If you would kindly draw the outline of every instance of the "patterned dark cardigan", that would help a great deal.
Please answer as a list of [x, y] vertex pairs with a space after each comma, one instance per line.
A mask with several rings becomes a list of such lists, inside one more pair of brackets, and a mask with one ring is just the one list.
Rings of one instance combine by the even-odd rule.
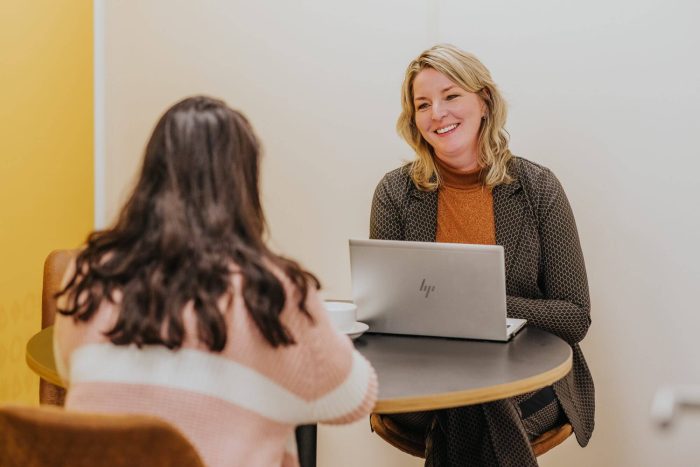
[[[574, 430], [578, 442], [583, 447], [589, 442], [594, 426], [594, 387], [590, 372], [578, 343], [584, 338], [591, 323], [589, 294], [584, 262], [573, 214], [565, 194], [559, 182], [550, 170], [525, 159], [514, 157], [508, 169], [514, 179], [513, 183], [496, 186], [493, 191], [496, 243], [504, 247], [506, 272], [507, 310], [509, 317], [527, 319], [529, 325], [538, 327], [559, 336], [571, 345], [573, 350], [573, 369], [567, 376], [553, 385], [557, 397]], [[478, 405], [438, 411], [428, 442], [431, 446], [426, 465], [491, 465], [520, 467], [537, 465], [518, 412], [511, 399]], [[377, 186], [373, 199], [370, 224], [370, 238], [380, 239], [435, 242], [437, 218], [438, 193], [419, 191], [411, 181], [407, 165], [387, 173]]]

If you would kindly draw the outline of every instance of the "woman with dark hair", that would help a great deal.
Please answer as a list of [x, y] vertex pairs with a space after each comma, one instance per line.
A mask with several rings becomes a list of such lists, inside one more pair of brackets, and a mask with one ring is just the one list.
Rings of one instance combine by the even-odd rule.
[[113, 227], [92, 233], [66, 275], [64, 288], [58, 295], [59, 313], [55, 327], [55, 352], [58, 371], [69, 386], [66, 408], [91, 411], [149, 413], [170, 421], [189, 437], [208, 466], [296, 466], [294, 425], [319, 422], [346, 423], [368, 415], [375, 402], [377, 390], [375, 370], [353, 348], [349, 339], [333, 330], [317, 294], [320, 282], [296, 263], [271, 252], [264, 242], [265, 222], [259, 196], [259, 144], [244, 116], [217, 99], [193, 96], [174, 105], [159, 120], [148, 143], [139, 180]]
[[370, 237], [378, 239], [502, 245], [504, 250], [508, 317], [527, 319], [528, 326], [535, 326], [557, 335], [571, 345], [573, 352], [573, 369], [566, 377], [546, 388], [510, 399], [466, 407], [393, 416], [395, 422], [426, 437], [426, 466], [537, 466], [529, 441], [566, 422], [571, 423], [578, 443], [584, 447], [591, 437], [594, 425], [594, 384], [579, 343], [585, 336], [591, 323], [589, 294], [585, 266], [573, 214], [561, 184], [549, 169], [511, 153], [505, 128], [507, 107], [488, 69], [474, 56], [450, 45], [439, 44], [423, 52], [408, 65], [402, 89], [402, 110], [397, 123], [398, 131], [416, 153], [413, 161], [386, 174], [376, 188], [371, 210]]

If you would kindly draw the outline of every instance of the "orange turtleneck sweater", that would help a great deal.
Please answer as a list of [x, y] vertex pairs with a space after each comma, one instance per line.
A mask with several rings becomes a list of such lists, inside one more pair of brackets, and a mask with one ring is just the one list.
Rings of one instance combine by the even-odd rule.
[[438, 204], [436, 241], [450, 243], [495, 244], [495, 226], [492, 190], [483, 185], [483, 175], [481, 167], [469, 172], [461, 172], [449, 167], [436, 158], [434, 160], [442, 181], [438, 193]]

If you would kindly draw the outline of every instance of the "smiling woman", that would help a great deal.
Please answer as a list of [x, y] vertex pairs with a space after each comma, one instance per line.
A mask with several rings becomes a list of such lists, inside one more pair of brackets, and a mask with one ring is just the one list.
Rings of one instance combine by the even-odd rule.
[[486, 105], [478, 95], [461, 88], [440, 72], [431, 68], [426, 68], [417, 75], [413, 83], [415, 110], [415, 123], [421, 135], [432, 147], [437, 158], [449, 167], [463, 171], [473, 170], [478, 167], [478, 138], [481, 125], [486, 113]]
[[[508, 135], [505, 129], [507, 107], [487, 68], [474, 56], [449, 45], [439, 45], [427, 51], [409, 65], [402, 89], [402, 110], [397, 123], [398, 132], [416, 152], [416, 159], [411, 166], [411, 177], [416, 186], [423, 190], [432, 191], [438, 187], [442, 175], [436, 168], [435, 156], [450, 167], [463, 171], [479, 167], [488, 168], [483, 175], [485, 184], [490, 187], [512, 181], [506, 167], [512, 156], [508, 146]], [[438, 138], [444, 134], [446, 139]]]
[[508, 317], [525, 319], [532, 325], [557, 335], [567, 341], [573, 348], [573, 371], [552, 386], [514, 398], [473, 406], [392, 416], [393, 421], [417, 436], [426, 436], [426, 466], [537, 466], [529, 441], [567, 422], [571, 424], [580, 445], [585, 447], [593, 431], [594, 391], [592, 379], [579, 345], [590, 325], [590, 309], [587, 278], [574, 218], [565, 194], [557, 179], [547, 168], [510, 154], [506, 129], [506, 106], [488, 70], [474, 56], [449, 45], [437, 45], [423, 53], [409, 64], [402, 89], [402, 109], [396, 128], [417, 154], [414, 161], [385, 175], [376, 188], [371, 211], [370, 237], [376, 239], [503, 245], [505, 255]]

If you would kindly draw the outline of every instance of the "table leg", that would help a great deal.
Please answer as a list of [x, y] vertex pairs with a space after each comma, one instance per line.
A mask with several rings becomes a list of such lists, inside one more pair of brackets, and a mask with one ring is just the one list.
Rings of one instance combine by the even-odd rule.
[[298, 426], [295, 431], [300, 467], [316, 467], [317, 428], [317, 425], [306, 425]]

